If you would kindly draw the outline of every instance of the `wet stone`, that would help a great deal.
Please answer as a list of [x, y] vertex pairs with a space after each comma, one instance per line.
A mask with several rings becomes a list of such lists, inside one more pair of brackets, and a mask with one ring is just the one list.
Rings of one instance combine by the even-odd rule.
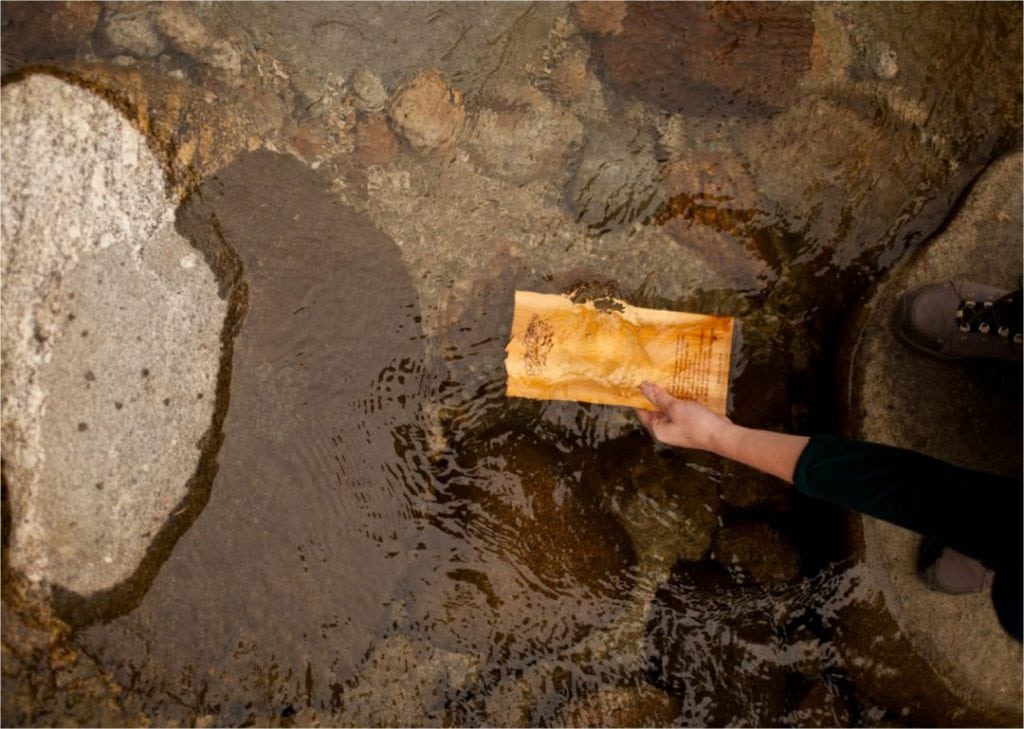
[[439, 532], [428, 542], [432, 550], [418, 556], [407, 591], [411, 616], [417, 633], [447, 650], [467, 652], [493, 660], [503, 655], [505, 669], [530, 655], [547, 654], [569, 647], [596, 628], [609, 624], [621, 611], [633, 579], [631, 570], [634, 560], [627, 536], [609, 515], [556, 448], [527, 435], [508, 433], [466, 446], [459, 457], [461, 473], [443, 485], [433, 523]]
[[138, 58], [152, 58], [160, 54], [165, 48], [164, 42], [154, 27], [154, 7], [146, 5], [131, 3], [112, 3], [105, 5], [100, 28], [100, 46], [103, 51], [112, 55], [124, 54]]
[[799, 701], [796, 708], [790, 717], [794, 725], [804, 727], [840, 727], [851, 726], [852, 713], [849, 701], [836, 685], [822, 681], [815, 681], [809, 688], [805, 694]]
[[790, 492], [786, 485], [776, 478], [739, 464], [723, 461], [721, 465], [721, 479], [719, 485], [719, 492], [722, 500], [732, 507], [743, 509], [755, 508], [774, 511], [784, 509], [790, 502]]
[[706, 555], [718, 525], [717, 514], [718, 499], [715, 484], [707, 473], [690, 468], [684, 459], [674, 452], [655, 452], [645, 431], [634, 433], [599, 446], [595, 463], [585, 472], [593, 488], [602, 494], [602, 501], [629, 533], [638, 557], [668, 568], [678, 560], [695, 561]]
[[426, 69], [396, 91], [390, 107], [390, 115], [403, 135], [414, 147], [422, 149], [444, 148], [452, 145], [461, 133], [465, 122], [465, 112], [462, 93], [448, 85], [436, 69]]
[[[833, 265], [847, 265], [866, 249], [887, 242], [894, 221], [906, 216], [906, 192], [926, 183], [939, 191], [954, 178], [955, 167], [947, 157], [952, 150], [932, 147], [933, 139], [879, 109], [877, 104], [843, 104], [833, 100], [806, 96], [767, 123], [753, 128], [737, 142], [750, 163], [762, 195], [790, 215], [812, 219], [801, 235], [826, 250]], [[827, 184], [820, 180], [822, 170], [830, 170]], [[876, 118], [882, 113], [887, 123], [881, 126]]]
[[55, 58], [88, 50], [91, 46], [90, 38], [100, 15], [100, 4], [95, 2], [5, 2], [3, 8], [3, 72], [32, 61]]
[[388, 101], [388, 94], [379, 76], [367, 69], [361, 69], [352, 76], [350, 83], [356, 99], [356, 107], [362, 111], [373, 112], [382, 110]]
[[582, 52], [564, 54], [550, 71], [548, 76], [553, 92], [564, 101], [570, 102], [580, 98], [591, 89], [594, 79], [587, 66], [588, 55]]
[[486, 98], [476, 112], [471, 128], [464, 142], [475, 165], [487, 174], [517, 184], [524, 184], [540, 178], [551, 180], [556, 185], [564, 183], [566, 162], [579, 146], [583, 133], [583, 127], [573, 114], [562, 108], [534, 89], [526, 88], [514, 99]]
[[572, 16], [575, 22], [582, 30], [600, 35], [614, 35], [621, 32], [627, 11], [627, 3], [615, 0], [604, 2], [581, 1], [572, 3]]
[[479, 691], [478, 659], [470, 655], [448, 652], [427, 642], [397, 635], [387, 637], [374, 646], [361, 669], [353, 688], [346, 691], [341, 715], [347, 724], [358, 726], [452, 726], [447, 720], [449, 706], [460, 694]]
[[678, 717], [680, 710], [678, 698], [646, 684], [636, 686], [609, 688], [596, 693], [572, 700], [560, 711], [555, 725], [577, 727], [590, 726], [613, 727], [660, 727], [673, 725]]
[[654, 684], [683, 698], [681, 723], [687, 725], [720, 726], [750, 725], [780, 725], [785, 712], [788, 672], [776, 656], [780, 644], [772, 608], [773, 602], [757, 588], [736, 583], [722, 567], [711, 562], [689, 563], [679, 562], [673, 570], [669, 580], [660, 586], [648, 610], [646, 632], [647, 675]]
[[[163, 170], [144, 139], [115, 108], [91, 92], [44, 74], [4, 86], [3, 97], [3, 261], [3, 390], [4, 482], [9, 489], [12, 525], [8, 555], [11, 566], [35, 584], [51, 586], [84, 598], [107, 593], [137, 573], [155, 536], [201, 487], [203, 458], [209, 456], [216, 433], [214, 410], [227, 305], [218, 295], [218, 280], [187, 240], [173, 230], [173, 202], [166, 196]], [[171, 409], [160, 404], [167, 397], [181, 404]], [[102, 492], [92, 486], [99, 481], [108, 485]]]
[[993, 711], [991, 706], [973, 706], [965, 703], [952, 694], [944, 680], [920, 654], [886, 611], [883, 595], [879, 592], [870, 599], [852, 603], [842, 608], [837, 615], [832, 638], [840, 665], [858, 691], [872, 701], [896, 711], [900, 722], [916, 725], [952, 725], [973, 726], [1013, 724], [1012, 714], [1019, 716], [1019, 709], [1012, 712]]
[[372, 114], [359, 124], [356, 131], [356, 147], [360, 160], [365, 164], [384, 164], [392, 160], [399, 153], [399, 140], [391, 129], [386, 117], [382, 114]]
[[784, 108], [797, 97], [797, 82], [809, 66], [813, 23], [808, 5], [779, 3], [710, 5], [691, 3], [631, 3], [621, 23], [622, 31], [608, 34], [611, 23], [599, 25], [592, 40], [595, 59], [614, 85], [671, 113], [734, 115], [745, 110], [757, 112]]
[[659, 162], [657, 158], [654, 136], [642, 126], [621, 123], [601, 125], [591, 129], [586, 140], [580, 163], [567, 188], [568, 202], [575, 218], [597, 232], [612, 230], [652, 216], [657, 210], [661, 199]]
[[[410, 462], [417, 443], [407, 426], [415, 421], [416, 367], [421, 357], [416, 295], [395, 244], [357, 212], [337, 202], [318, 175], [290, 156], [260, 151], [244, 155], [202, 186], [179, 213], [179, 224], [215, 266], [235, 270], [237, 288], [248, 300], [233, 354], [230, 399], [216, 476], [204, 511], [165, 562], [141, 604], [129, 615], [83, 632], [82, 642], [107, 659], [120, 679], [155, 688], [186, 671], [203, 676], [203, 681], [175, 687], [193, 712], [215, 714], [219, 725], [242, 723], [247, 715], [279, 715], [283, 707], [305, 708], [310, 697], [331, 697], [357, 670], [368, 649], [390, 621], [386, 605], [407, 566], [402, 556], [413, 546], [416, 528], [410, 514], [424, 481]], [[168, 719], [182, 716], [170, 708]]]
[[738, 567], [750, 573], [759, 583], [766, 585], [793, 580], [800, 575], [800, 554], [781, 532], [765, 523], [742, 520], [738, 520], [727, 525], [717, 532], [714, 543], [714, 554], [718, 562], [727, 567]]
[[207, 47], [213, 39], [201, 20], [195, 15], [190, 6], [177, 3], [165, 3], [158, 6], [154, 19], [154, 25], [157, 31], [167, 40], [171, 47], [180, 52], [197, 58]]

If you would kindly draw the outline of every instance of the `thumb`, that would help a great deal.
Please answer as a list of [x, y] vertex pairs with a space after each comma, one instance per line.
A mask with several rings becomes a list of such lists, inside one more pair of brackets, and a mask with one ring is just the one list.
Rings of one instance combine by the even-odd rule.
[[640, 384], [640, 389], [646, 398], [660, 410], [660, 412], [666, 415], [670, 415], [670, 411], [677, 400], [665, 390], [653, 382], [645, 381]]

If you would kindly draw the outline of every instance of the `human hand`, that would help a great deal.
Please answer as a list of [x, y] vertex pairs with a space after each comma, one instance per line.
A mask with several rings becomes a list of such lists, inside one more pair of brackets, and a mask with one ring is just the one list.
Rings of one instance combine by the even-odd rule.
[[658, 385], [650, 382], [643, 382], [640, 386], [640, 390], [657, 409], [657, 413], [637, 408], [636, 412], [638, 419], [655, 440], [668, 445], [712, 451], [716, 451], [724, 433], [733, 424], [728, 419], [711, 411], [694, 400], [682, 400], [674, 397]]

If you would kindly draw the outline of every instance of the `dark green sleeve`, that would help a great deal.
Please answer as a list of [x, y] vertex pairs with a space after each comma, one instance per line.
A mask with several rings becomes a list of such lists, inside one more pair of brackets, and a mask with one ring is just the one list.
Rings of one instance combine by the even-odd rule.
[[909, 450], [846, 439], [835, 435], [820, 435], [812, 438], [799, 458], [794, 475], [794, 487], [806, 495], [827, 500], [938, 539], [944, 544], [981, 561], [996, 572], [992, 598], [996, 612], [1005, 629], [1020, 642], [1024, 629], [1022, 622], [1022, 517], [1024, 513], [1024, 493], [1021, 482], [957, 467]]
[[1021, 515], [1024, 504], [1020, 482], [957, 467], [909, 450], [852, 440], [833, 435], [820, 435], [812, 438], [798, 460], [794, 476], [794, 486], [806, 495], [830, 501], [938, 539], [964, 553], [987, 562], [997, 558], [993, 552], [1011, 548], [1021, 551]]

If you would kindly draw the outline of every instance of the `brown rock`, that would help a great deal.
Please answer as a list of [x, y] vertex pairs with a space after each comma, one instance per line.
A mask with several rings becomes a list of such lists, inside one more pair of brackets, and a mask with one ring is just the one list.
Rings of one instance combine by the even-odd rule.
[[468, 689], [480, 690], [475, 679], [476, 662], [471, 656], [447, 652], [426, 642], [395, 635], [383, 639], [374, 646], [365, 661], [354, 685], [345, 691], [345, 707], [342, 724], [353, 726], [398, 726], [439, 727], [449, 725], [445, 721], [446, 706], [455, 695]]
[[436, 69], [427, 69], [397, 90], [390, 109], [390, 115], [403, 135], [415, 148], [447, 148], [455, 142], [462, 130], [465, 122], [465, 113], [462, 93], [448, 86]]
[[757, 250], [745, 233], [745, 223], [729, 210], [711, 205], [696, 204], [679, 196], [671, 202], [675, 205], [680, 203], [681, 213], [671, 218], [664, 226], [665, 232], [674, 239], [685, 249], [692, 250], [704, 260], [708, 266], [727, 281], [734, 289], [747, 290], [762, 287], [771, 274], [771, 267], [762, 259]]
[[157, 31], [166, 38], [172, 48], [184, 54], [196, 57], [205, 50], [212, 40], [211, 36], [201, 21], [196, 15], [193, 7], [186, 3], [163, 3], [158, 6], [154, 20], [154, 25]]
[[588, 69], [587, 64], [588, 56], [583, 53], [571, 53], [562, 57], [551, 70], [549, 76], [553, 91], [564, 101], [572, 101], [581, 97], [590, 89], [593, 78]]
[[138, 58], [152, 58], [158, 56], [165, 48], [164, 42], [153, 26], [156, 7], [133, 3], [116, 4], [112, 3], [104, 8], [103, 19], [99, 36], [101, 50], [111, 55], [129, 55]]
[[722, 476], [719, 488], [721, 498], [731, 506], [739, 508], [750, 508], [755, 507], [773, 509], [782, 509], [788, 504], [790, 497], [789, 491], [782, 481], [737, 463], [727, 461], [722, 464]]
[[820, 681], [816, 681], [811, 685], [809, 690], [800, 701], [793, 717], [795, 726], [808, 727], [842, 727], [851, 726], [851, 713], [849, 704], [838, 688], [833, 685]]
[[646, 434], [635, 433], [609, 442], [600, 446], [594, 466], [586, 472], [595, 489], [600, 489], [604, 500], [630, 535], [636, 552], [642, 559], [664, 563], [667, 568], [678, 560], [699, 560], [708, 552], [716, 526], [718, 501], [715, 485], [707, 474], [687, 467], [685, 462], [673, 453], [659, 453], [652, 450]]
[[535, 89], [527, 88], [518, 93], [514, 99], [489, 99], [478, 109], [471, 131], [464, 140], [475, 164], [489, 175], [518, 184], [524, 184], [539, 178], [552, 179], [561, 184], [567, 174], [565, 160], [579, 146], [583, 133], [583, 127], [573, 114], [553, 102]]
[[606, 2], [586, 1], [572, 3], [572, 15], [577, 25], [583, 30], [600, 35], [617, 34], [623, 30], [623, 21], [626, 17], [627, 9], [626, 3], [618, 0], [611, 0]]
[[3, 6], [3, 31], [2, 35], [4, 70], [8, 70], [8, 62], [13, 67], [35, 60], [51, 59], [73, 54], [90, 48], [90, 37], [99, 19], [100, 7], [97, 2], [5, 2]]
[[309, 163], [315, 160], [325, 152], [325, 140], [316, 133], [320, 130], [313, 125], [305, 124], [300, 124], [287, 130], [284, 135], [286, 144], [290, 151], [298, 157]]
[[445, 513], [453, 514], [442, 526], [456, 538], [450, 545], [434, 545], [433, 553], [416, 560], [411, 569], [409, 612], [424, 638], [448, 650], [493, 658], [501, 657], [505, 667], [516, 660], [558, 651], [576, 643], [595, 628], [606, 625], [621, 614], [624, 599], [632, 585], [631, 568], [634, 561], [628, 538], [612, 517], [602, 511], [595, 495], [574, 475], [578, 470], [566, 466], [564, 454], [531, 436], [506, 434], [502, 439], [479, 438], [488, 445], [465, 450], [459, 459], [462, 472], [473, 475], [444, 485], [436, 500]]
[[679, 716], [680, 706], [678, 699], [650, 685], [642, 684], [638, 686], [609, 688], [571, 701], [561, 710], [554, 726], [646, 727], [672, 726]]
[[775, 658], [780, 648], [779, 626], [775, 622], [773, 607], [778, 605], [757, 586], [739, 584], [718, 564], [706, 562], [677, 564], [668, 581], [659, 587], [648, 611], [646, 643], [647, 676], [659, 687], [687, 698], [688, 713], [682, 717], [684, 724], [710, 726], [784, 726], [788, 669]]
[[663, 171], [663, 184], [668, 198], [680, 195], [707, 200], [719, 206], [752, 210], [761, 207], [762, 202], [754, 181], [742, 159], [736, 155], [716, 152], [701, 152], [667, 162]]
[[714, 550], [717, 561], [726, 566], [738, 566], [749, 572], [759, 583], [766, 584], [787, 582], [799, 576], [800, 568], [799, 553], [783, 534], [765, 523], [757, 522], [738, 521], [728, 525], [718, 531], [714, 543]]
[[651, 130], [630, 120], [621, 119], [618, 123], [607, 122], [590, 128], [581, 157], [580, 163], [566, 189], [568, 200], [575, 217], [591, 229], [602, 232], [619, 228], [639, 220], [650, 218], [661, 206], [660, 168], [655, 139]]
[[385, 116], [381, 114], [375, 114], [368, 116], [356, 129], [356, 145], [359, 157], [363, 163], [368, 165], [385, 164], [391, 160], [397, 155], [399, 148], [399, 143]]
[[735, 114], [746, 106], [752, 110], [772, 110], [786, 107], [797, 95], [796, 81], [809, 67], [813, 24], [808, 5], [784, 3], [734, 3], [720, 4], [653, 2], [629, 4], [620, 33], [605, 36], [599, 28], [593, 41], [594, 54], [613, 84], [670, 112]]
[[796, 370], [792, 353], [797, 349], [802, 336], [785, 316], [765, 307], [746, 316], [742, 319], [743, 345], [735, 355], [738, 374], [731, 385], [736, 411], [735, 418], [741, 425], [766, 429], [780, 429], [792, 433], [791, 412], [793, 397], [787, 385]]

